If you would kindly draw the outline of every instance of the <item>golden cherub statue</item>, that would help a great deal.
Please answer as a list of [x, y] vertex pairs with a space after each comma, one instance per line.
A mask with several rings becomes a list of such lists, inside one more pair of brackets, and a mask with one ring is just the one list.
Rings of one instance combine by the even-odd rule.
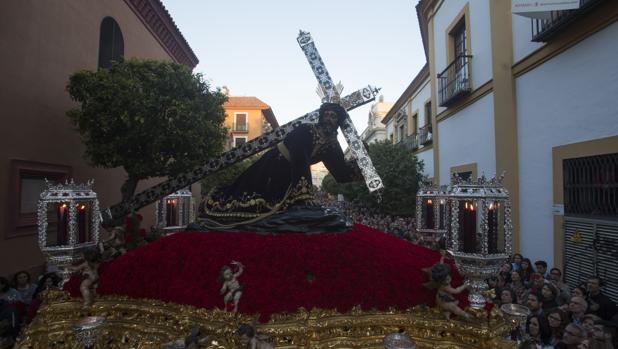
[[[238, 311], [238, 304], [242, 294], [242, 287], [237, 279], [244, 272], [244, 266], [240, 262], [232, 261], [230, 266], [226, 265], [221, 268], [220, 273], [220, 278], [223, 282], [222, 286], [219, 293], [224, 296], [224, 308], [227, 312], [228, 305], [231, 305], [234, 313]], [[232, 270], [233, 266], [237, 267], [236, 273]]]
[[241, 324], [238, 329], [236, 333], [240, 338], [241, 348], [254, 349], [274, 349], [273, 345], [267, 341], [268, 337], [256, 334], [255, 327], [251, 325], [247, 324]]
[[437, 289], [436, 298], [436, 303], [442, 310], [447, 320], [449, 319], [451, 313], [463, 317], [465, 320], [471, 318], [471, 315], [467, 313], [458, 306], [458, 301], [452, 296], [458, 294], [471, 287], [470, 285], [464, 284], [456, 288], [451, 287], [451, 270], [449, 264], [437, 263], [431, 267], [430, 274], [430, 282], [425, 284], [426, 287], [432, 289]]
[[109, 233], [109, 237], [98, 244], [99, 250], [104, 260], [108, 260], [124, 254], [127, 252], [125, 244], [126, 244], [125, 237], [126, 233], [124, 227], [118, 226], [111, 229]]

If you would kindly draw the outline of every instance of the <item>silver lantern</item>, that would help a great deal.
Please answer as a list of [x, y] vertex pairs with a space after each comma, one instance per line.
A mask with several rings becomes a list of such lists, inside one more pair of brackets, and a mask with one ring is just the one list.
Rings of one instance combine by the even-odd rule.
[[449, 213], [448, 206], [448, 187], [436, 185], [430, 182], [421, 182], [416, 198], [416, 219], [417, 231], [422, 237], [422, 245], [429, 248], [436, 249], [438, 240], [443, 237], [448, 237], [448, 217]]
[[192, 194], [189, 188], [184, 188], [165, 197], [157, 202], [155, 215], [156, 217], [156, 226], [170, 232], [176, 231], [185, 228], [188, 224], [194, 220], [194, 203]]
[[48, 264], [57, 267], [63, 283], [67, 281], [72, 273], [71, 266], [78, 262], [82, 261], [82, 254], [84, 250], [94, 247], [98, 244], [101, 219], [99, 204], [96, 194], [93, 190], [93, 179], [84, 184], [77, 184], [72, 180], [55, 185], [46, 180], [47, 188], [40, 195], [37, 215], [39, 247], [45, 256]]
[[453, 176], [449, 189], [450, 225], [451, 236], [449, 242], [449, 248], [452, 252], [459, 271], [466, 277], [471, 287], [468, 299], [472, 308], [482, 309], [486, 303], [483, 294], [488, 288], [486, 279], [499, 273], [501, 266], [508, 260], [512, 250], [512, 236], [511, 205], [508, 192], [502, 182], [504, 175], [487, 181], [484, 176], [475, 180], [461, 180], [457, 175]]
[[100, 328], [104, 325], [106, 321], [105, 318], [98, 316], [90, 316], [83, 318], [73, 325], [73, 330], [75, 334], [76, 340], [81, 345], [85, 348], [93, 348], [97, 338], [100, 332]]

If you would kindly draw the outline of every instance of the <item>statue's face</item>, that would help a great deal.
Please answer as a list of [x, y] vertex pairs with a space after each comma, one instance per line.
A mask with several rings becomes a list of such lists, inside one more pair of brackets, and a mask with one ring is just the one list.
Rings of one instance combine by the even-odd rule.
[[325, 126], [330, 129], [336, 129], [338, 125], [337, 114], [333, 111], [325, 111], [321, 119], [321, 123]]
[[240, 336], [240, 342], [242, 346], [246, 346], [250, 343], [251, 339], [250, 337], [249, 337], [245, 334], [244, 334]]
[[226, 280], [230, 280], [232, 277], [232, 271], [229, 269], [225, 269], [223, 273], [223, 278]]

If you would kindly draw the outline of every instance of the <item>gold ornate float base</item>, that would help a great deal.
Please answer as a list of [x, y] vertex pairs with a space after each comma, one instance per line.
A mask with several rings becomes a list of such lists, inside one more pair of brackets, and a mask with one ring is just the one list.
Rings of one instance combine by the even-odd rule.
[[[66, 293], [54, 291], [47, 294], [35, 320], [24, 332], [15, 347], [19, 349], [34, 348], [80, 348], [72, 329], [73, 324], [85, 316], [101, 316], [107, 318], [96, 341], [95, 348], [161, 348], [161, 344], [187, 336], [195, 325], [209, 338], [201, 348], [238, 348], [239, 344], [235, 331], [241, 323], [250, 323], [259, 317], [227, 313], [221, 310], [210, 310], [152, 300], [136, 299], [119, 296], [100, 296], [92, 306], [83, 308], [81, 299], [70, 298]], [[489, 317], [484, 313], [475, 313], [473, 319], [467, 322], [448, 320], [436, 309], [424, 307], [417, 307], [404, 311], [392, 309], [388, 311], [363, 311], [357, 308], [343, 314], [330, 310], [315, 309], [310, 311], [301, 309], [295, 314], [274, 314], [268, 323], [257, 325], [257, 333], [268, 336], [276, 348], [384, 348], [382, 341], [385, 335], [396, 332], [405, 332], [417, 342], [417, 348], [448, 349], [479, 349], [516, 348], [516, 343], [502, 339], [510, 331], [499, 311], [492, 312]]]

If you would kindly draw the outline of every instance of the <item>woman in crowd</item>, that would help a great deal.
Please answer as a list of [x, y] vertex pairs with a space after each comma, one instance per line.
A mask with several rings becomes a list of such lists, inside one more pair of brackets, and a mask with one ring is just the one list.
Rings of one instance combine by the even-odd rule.
[[551, 283], [546, 283], [542, 286], [541, 290], [543, 305], [542, 304], [543, 311], [547, 314], [549, 310], [553, 309], [558, 307], [557, 299], [559, 290]]
[[524, 258], [521, 263], [520, 268], [518, 271], [521, 277], [523, 283], [528, 287], [530, 286], [531, 276], [535, 271], [534, 270], [531, 264], [531, 263], [530, 259], [526, 258]]
[[593, 330], [594, 328], [595, 322], [602, 320], [601, 318], [593, 314], [587, 314], [583, 316], [582, 325], [586, 331], [588, 338], [591, 338], [593, 334]]
[[551, 309], [546, 314], [549, 326], [551, 333], [550, 343], [553, 345], [557, 344], [561, 340], [563, 336], [564, 330], [569, 321], [567, 313], [559, 309]]
[[533, 315], [528, 318], [526, 325], [526, 332], [535, 343], [537, 344], [537, 348], [545, 349], [554, 348], [551, 344], [551, 331], [548, 323], [545, 317], [537, 315]]
[[511, 280], [510, 287], [514, 292], [519, 302], [525, 302], [527, 297], [525, 297], [527, 292], [527, 290], [523, 282], [519, 273], [515, 271], [511, 273]]
[[21, 298], [24, 303], [29, 305], [31, 303], [33, 295], [36, 289], [36, 285], [31, 282], [31, 278], [30, 274], [26, 271], [20, 271], [15, 273], [13, 277], [13, 284], [15, 285], [15, 289], [20, 293]]

